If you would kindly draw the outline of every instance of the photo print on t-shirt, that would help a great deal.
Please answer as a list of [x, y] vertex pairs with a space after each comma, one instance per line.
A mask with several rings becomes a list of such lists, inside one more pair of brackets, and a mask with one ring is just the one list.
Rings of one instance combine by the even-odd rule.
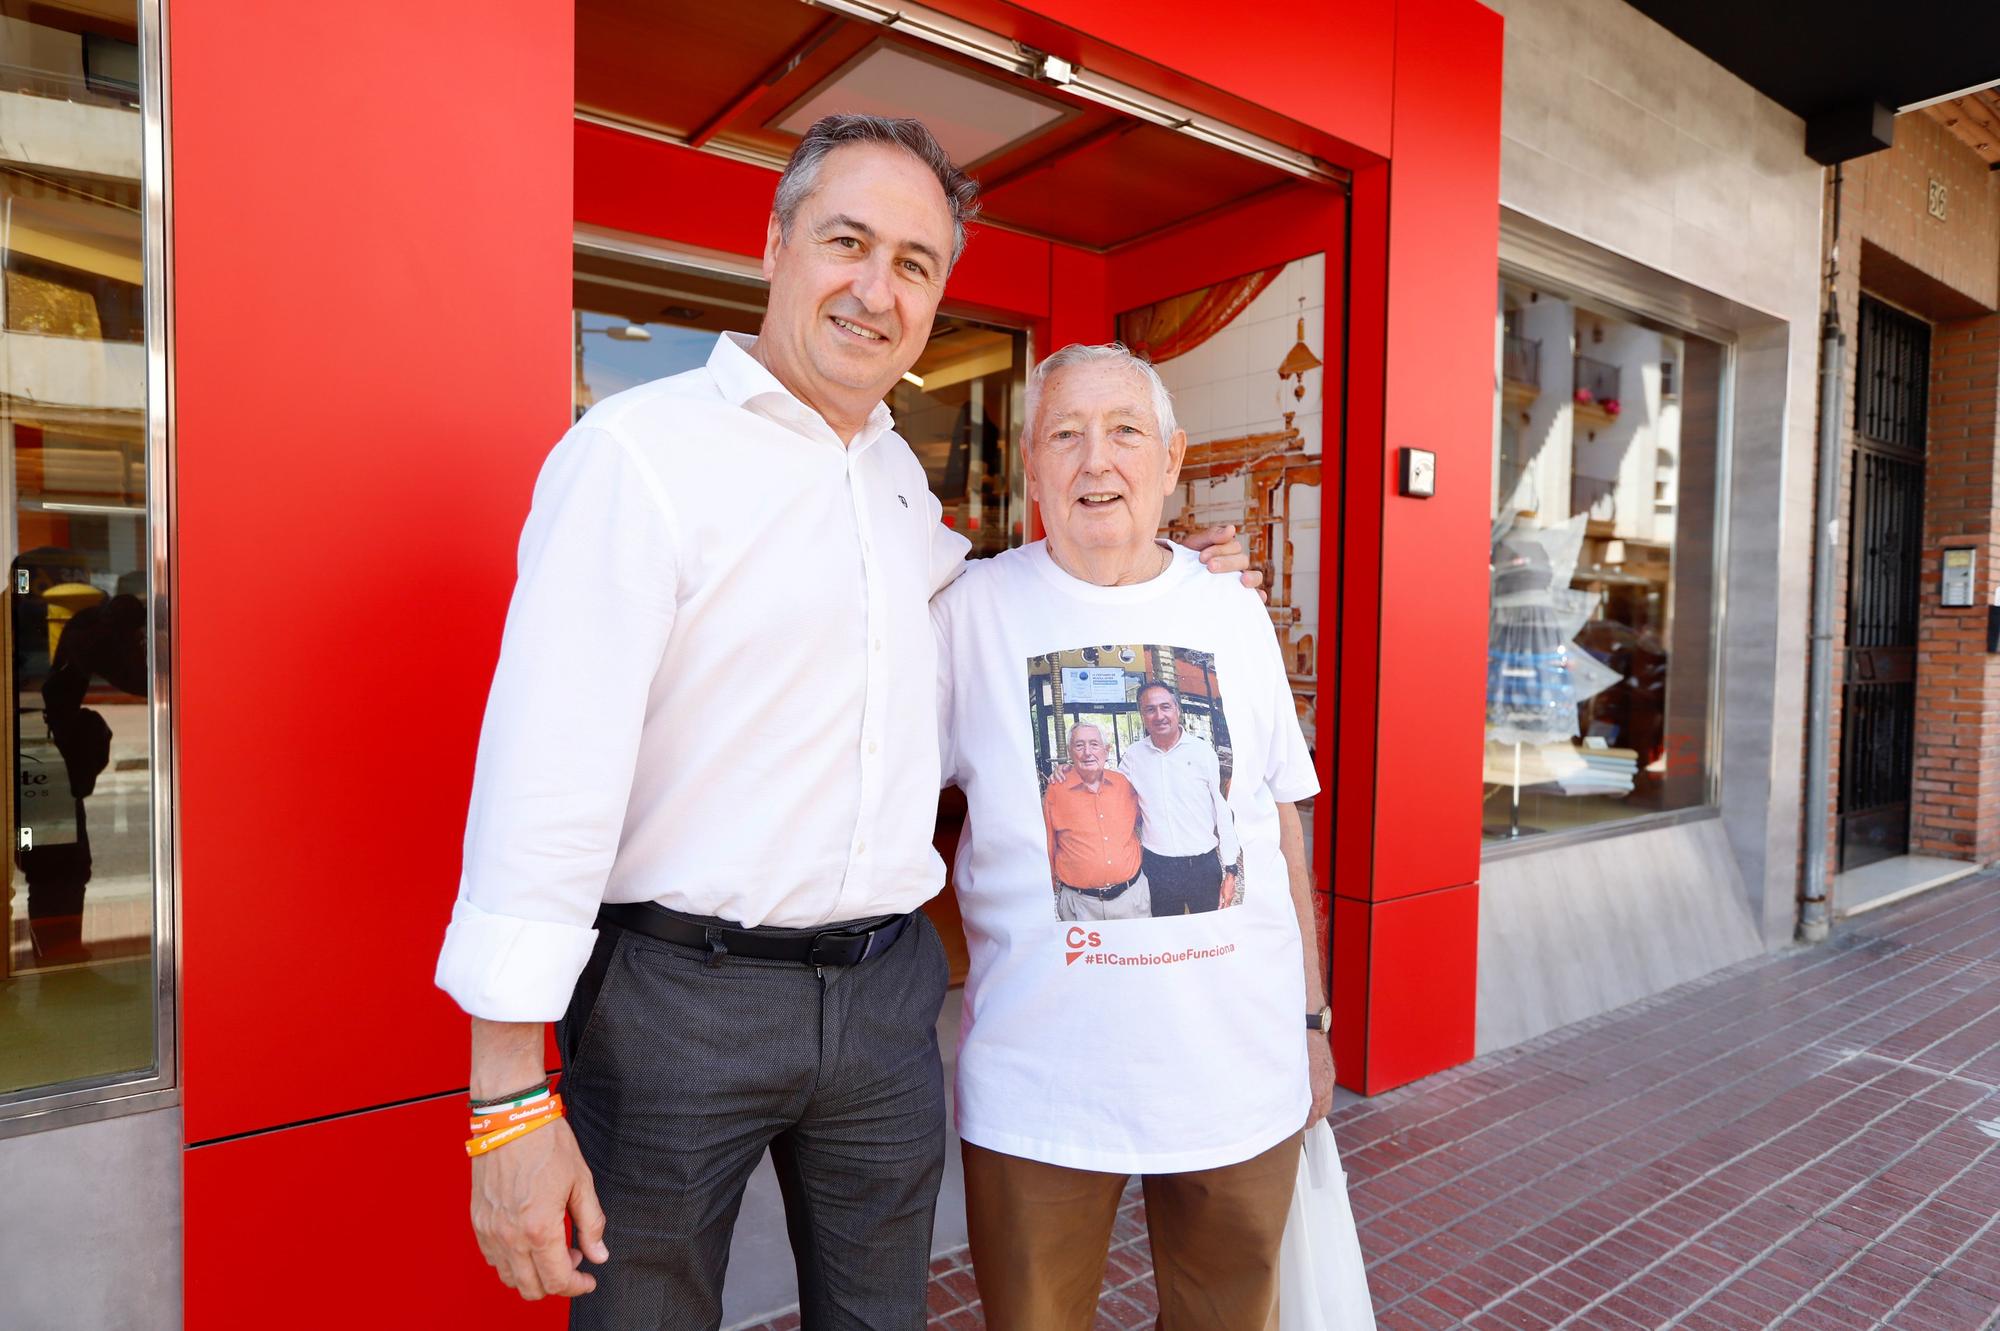
[[1089, 645], [1028, 658], [1029, 717], [1047, 834], [1056, 917], [1065, 922], [1167, 917], [1213, 911], [1244, 901], [1243, 855], [1227, 800], [1232, 770], [1231, 744], [1212, 653], [1164, 645]]

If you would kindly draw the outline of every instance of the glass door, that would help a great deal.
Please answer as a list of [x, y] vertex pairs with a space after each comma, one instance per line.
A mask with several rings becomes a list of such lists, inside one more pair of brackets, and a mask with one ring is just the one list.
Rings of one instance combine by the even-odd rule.
[[13, 774], [0, 835], [11, 849], [0, 925], [0, 1101], [147, 1076], [160, 1065], [149, 654], [150, 584], [145, 146], [137, 4], [0, 7], [0, 122], [16, 126], [0, 143], [0, 537], [7, 563], [6, 670], [13, 705], [0, 711]]

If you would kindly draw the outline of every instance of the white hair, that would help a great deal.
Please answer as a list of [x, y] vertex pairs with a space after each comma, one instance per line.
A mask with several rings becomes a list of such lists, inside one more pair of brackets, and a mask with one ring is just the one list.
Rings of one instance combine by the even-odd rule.
[[1041, 396], [1048, 379], [1057, 372], [1073, 366], [1095, 364], [1117, 364], [1139, 372], [1148, 385], [1161, 441], [1168, 443], [1177, 429], [1171, 394], [1155, 367], [1119, 342], [1103, 344], [1070, 343], [1036, 365], [1027, 378], [1024, 435], [1032, 443]]

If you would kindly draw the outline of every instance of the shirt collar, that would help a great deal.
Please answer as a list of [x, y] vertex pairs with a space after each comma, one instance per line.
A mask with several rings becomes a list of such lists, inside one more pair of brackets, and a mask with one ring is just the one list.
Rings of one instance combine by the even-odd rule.
[[[1062, 784], [1073, 790], [1084, 790], [1084, 785], [1080, 771], [1072, 764], [1063, 779]], [[1119, 774], [1113, 769], [1107, 766], [1100, 777], [1099, 790], [1109, 788], [1113, 783], [1112, 779]]]
[[[723, 397], [733, 405], [752, 412], [802, 435], [841, 442], [821, 414], [797, 398], [750, 352], [758, 339], [746, 334], [727, 332], [720, 333], [706, 365]], [[851, 443], [851, 452], [860, 452], [893, 427], [893, 417], [886, 404], [878, 402]]]

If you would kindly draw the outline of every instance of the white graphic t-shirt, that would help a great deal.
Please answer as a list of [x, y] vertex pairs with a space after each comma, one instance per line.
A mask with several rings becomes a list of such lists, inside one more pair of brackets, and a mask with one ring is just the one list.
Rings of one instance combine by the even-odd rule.
[[[955, 1086], [959, 1135], [981, 1147], [1062, 1166], [1118, 1173], [1168, 1173], [1219, 1167], [1258, 1155], [1302, 1127], [1310, 1106], [1301, 948], [1275, 808], [1318, 792], [1274, 631], [1261, 601], [1232, 578], [1209, 575], [1192, 552], [1175, 546], [1168, 570], [1144, 584], [1104, 588], [1069, 577], [1038, 543], [975, 563], [931, 604], [940, 646], [940, 728], [944, 781], [962, 787], [970, 809], [954, 872], [971, 957]], [[1161, 845], [1204, 853], [1163, 855]]]

